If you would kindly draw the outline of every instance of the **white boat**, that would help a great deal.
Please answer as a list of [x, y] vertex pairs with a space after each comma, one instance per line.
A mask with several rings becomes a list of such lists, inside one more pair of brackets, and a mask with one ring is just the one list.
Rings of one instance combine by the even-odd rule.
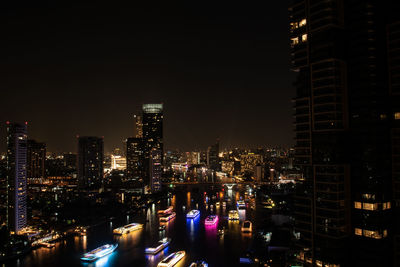
[[163, 238], [163, 239], [159, 241], [156, 247], [154, 247], [146, 248], [145, 251], [146, 254], [156, 254], [158, 253], [169, 245], [171, 240], [170, 238]]
[[199, 216], [200, 215], [200, 211], [198, 210], [191, 210], [187, 213], [186, 217], [189, 219], [193, 219]]
[[163, 210], [159, 210], [158, 213], [160, 215], [164, 215], [172, 213], [173, 209], [173, 206], [168, 207], [167, 209]]
[[241, 231], [245, 233], [251, 233], [252, 231], [252, 223], [249, 221], [244, 221], [242, 225]]
[[118, 244], [110, 245], [112, 244], [106, 244], [87, 253], [85, 253], [81, 259], [81, 260], [86, 261], [90, 261], [90, 262], [98, 260], [98, 259], [110, 254], [118, 247]]
[[130, 223], [132, 224], [125, 225], [125, 226], [114, 229], [113, 232], [114, 234], [121, 235], [129, 233], [143, 228], [143, 224], [135, 223]]
[[199, 261], [195, 262], [192, 262], [189, 267], [208, 267], [208, 263], [204, 261]]
[[171, 220], [176, 217], [176, 213], [174, 212], [173, 212], [170, 214], [164, 215], [159, 218], [160, 222], [167, 222]]
[[159, 263], [158, 264], [157, 266], [160, 267], [171, 267], [178, 263], [185, 255], [185, 251], [179, 251], [174, 253], [173, 253], [168, 256]]
[[245, 209], [246, 208], [246, 204], [245, 201], [241, 200], [240, 199], [237, 203], [238, 210], [239, 209]]

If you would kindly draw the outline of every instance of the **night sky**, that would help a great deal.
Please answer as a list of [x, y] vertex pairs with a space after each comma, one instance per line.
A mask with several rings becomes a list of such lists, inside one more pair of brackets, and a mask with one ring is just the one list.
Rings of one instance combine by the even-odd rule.
[[138, 113], [142, 103], [163, 102], [165, 107], [164, 118], [165, 148], [187, 150], [204, 149], [220, 137], [222, 147], [248, 147], [278, 145], [289, 145], [293, 144], [291, 99], [295, 94], [293, 86], [294, 74], [290, 72], [289, 58], [287, 1], [262, 1], [258, 4], [247, 1], [226, 5], [194, 1], [179, 5], [160, 6], [157, 2], [151, 2], [152, 6], [125, 7], [120, 5], [85, 4], [81, 0], [78, 4], [58, 5], [22, 4], [0, 8], [1, 24], [0, 97], [0, 140], [3, 140], [0, 151], [6, 151], [6, 121], [28, 121], [29, 138], [46, 143], [50, 152], [76, 151], [76, 134], [104, 136], [106, 151], [123, 146], [122, 141], [133, 134], [133, 114]]

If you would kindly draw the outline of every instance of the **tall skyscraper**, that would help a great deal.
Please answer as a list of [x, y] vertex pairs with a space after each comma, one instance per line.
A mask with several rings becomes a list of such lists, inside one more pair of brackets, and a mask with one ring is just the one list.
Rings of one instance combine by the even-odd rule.
[[152, 149], [150, 152], [150, 188], [152, 192], [156, 192], [160, 190], [161, 188], [162, 165], [162, 157], [161, 150], [157, 149]]
[[[397, 124], [396, 113], [390, 100], [393, 93], [389, 89], [388, 60], [387, 56], [389, 25], [397, 25], [390, 19], [399, 17], [393, 1], [351, 0], [329, 0], [325, 1], [295, 0], [289, 9], [290, 17], [290, 39], [293, 71], [297, 72], [296, 87], [296, 97], [294, 101], [296, 141], [295, 156], [295, 164], [302, 168], [305, 180], [303, 184], [298, 186], [295, 201], [295, 231], [300, 232], [298, 259], [308, 266], [392, 266], [394, 237], [398, 225], [392, 223], [393, 183], [392, 165], [399, 162], [391, 148], [397, 132], [389, 126]], [[394, 46], [399, 47], [398, 42]]]
[[142, 138], [143, 136], [143, 129], [142, 116], [138, 115], [134, 115], [134, 137], [138, 138]]
[[153, 149], [160, 150], [162, 155], [161, 162], [163, 162], [163, 104], [143, 104], [142, 108], [143, 114], [142, 113], [143, 135], [144, 157], [144, 168], [145, 172], [144, 179], [144, 184], [148, 186], [151, 184], [149, 171], [150, 169], [150, 153]]
[[85, 136], [87, 137], [78, 137], [78, 183], [80, 188], [91, 189], [95, 189], [101, 187], [103, 184], [103, 169], [104, 145], [103, 138]]
[[8, 227], [11, 232], [17, 233], [27, 225], [27, 183], [26, 179], [27, 159], [27, 123], [21, 124], [7, 122], [7, 221]]
[[45, 176], [45, 171], [46, 149], [46, 144], [37, 142], [34, 140], [28, 140], [27, 143], [27, 179], [28, 183], [29, 183], [31, 179], [43, 179]]
[[210, 146], [207, 151], [207, 164], [209, 169], [216, 171], [220, 171], [221, 169], [221, 164], [219, 156], [219, 141], [217, 141], [214, 145]]
[[144, 176], [144, 150], [143, 139], [141, 138], [128, 138], [126, 142], [127, 147], [126, 154], [127, 178], [128, 180], [137, 181], [143, 182]]

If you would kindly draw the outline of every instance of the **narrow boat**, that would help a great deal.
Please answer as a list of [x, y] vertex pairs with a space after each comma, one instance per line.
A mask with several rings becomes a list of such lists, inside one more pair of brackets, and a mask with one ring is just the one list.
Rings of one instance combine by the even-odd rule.
[[244, 221], [242, 225], [241, 231], [245, 233], [251, 233], [252, 231], [252, 223], [249, 221]]
[[173, 206], [168, 207], [167, 209], [163, 210], [159, 210], [158, 213], [160, 215], [164, 215], [172, 213], [173, 209]]
[[174, 253], [173, 253], [168, 256], [159, 263], [158, 264], [157, 266], [160, 267], [171, 267], [178, 263], [185, 255], [185, 251], [179, 251]]
[[87, 253], [86, 252], [80, 260], [92, 262], [97, 260], [105, 256], [110, 254], [115, 251], [115, 250], [118, 246], [118, 244], [110, 245], [112, 244], [106, 244]]
[[145, 251], [146, 254], [156, 254], [163, 250], [165, 248], [170, 244], [171, 239], [169, 238], [164, 238], [158, 242], [156, 247], [154, 247], [146, 248]]

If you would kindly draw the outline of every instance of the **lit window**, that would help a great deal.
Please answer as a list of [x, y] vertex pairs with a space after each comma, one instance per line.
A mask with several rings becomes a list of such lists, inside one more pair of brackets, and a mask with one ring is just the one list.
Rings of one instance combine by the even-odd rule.
[[375, 199], [375, 195], [371, 194], [364, 194], [361, 196], [365, 199]]
[[383, 237], [387, 237], [387, 230], [383, 230]]
[[299, 25], [298, 23], [299, 27], [301, 27], [305, 26], [307, 22], [306, 19], [302, 19], [299, 23]]
[[295, 38], [291, 38], [291, 44], [293, 45], [297, 45], [299, 42], [299, 38], [297, 37], [293, 37]]
[[394, 115], [394, 119], [396, 120], [400, 120], [400, 112], [395, 112]]
[[359, 209], [363, 208], [362, 207], [362, 203], [360, 202], [354, 202], [354, 208]]
[[307, 34], [303, 34], [302, 37], [302, 42], [306, 42], [307, 40]]
[[380, 114], [380, 118], [381, 120], [385, 120], [387, 118], [386, 114]]
[[377, 203], [363, 203], [363, 209], [366, 210], [377, 210], [378, 207], [376, 206], [378, 206]]
[[362, 229], [358, 228], [355, 228], [355, 234], [361, 236], [362, 234]]
[[291, 23], [290, 24], [292, 30], [293, 30], [298, 28], [299, 26], [297, 22], [293, 22]]

